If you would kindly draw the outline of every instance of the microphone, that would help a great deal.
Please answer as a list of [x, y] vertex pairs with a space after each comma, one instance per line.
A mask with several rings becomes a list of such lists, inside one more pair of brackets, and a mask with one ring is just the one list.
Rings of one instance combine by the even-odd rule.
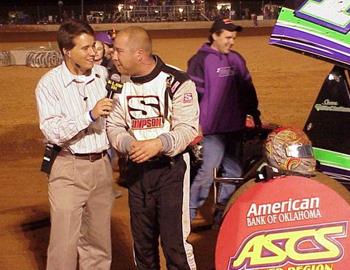
[[123, 84], [121, 77], [118, 73], [114, 73], [108, 78], [106, 86], [107, 94], [106, 98], [113, 99], [114, 94], [119, 94], [122, 92]]

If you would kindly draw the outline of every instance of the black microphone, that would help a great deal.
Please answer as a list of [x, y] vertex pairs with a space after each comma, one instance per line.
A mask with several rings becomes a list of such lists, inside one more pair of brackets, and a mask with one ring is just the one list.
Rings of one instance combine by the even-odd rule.
[[121, 80], [121, 76], [117, 73], [113, 73], [113, 74], [108, 78], [106, 86], [107, 94], [106, 98], [113, 99], [114, 94], [119, 94], [122, 92], [123, 84]]

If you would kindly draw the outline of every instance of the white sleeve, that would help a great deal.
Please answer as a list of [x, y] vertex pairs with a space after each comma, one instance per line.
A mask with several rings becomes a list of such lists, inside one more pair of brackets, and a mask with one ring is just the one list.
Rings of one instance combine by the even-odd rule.
[[118, 98], [113, 100], [113, 108], [110, 114], [107, 119], [107, 134], [110, 142], [113, 147], [119, 152], [123, 154], [127, 154], [129, 150], [130, 144], [132, 141], [137, 140], [127, 131], [126, 118]]
[[172, 108], [171, 131], [166, 133], [161, 134], [159, 137], [162, 141], [163, 145], [163, 154], [170, 156], [174, 156], [184, 151], [187, 147], [195, 138], [198, 134], [199, 126], [199, 111], [198, 98], [195, 85], [192, 81], [188, 80], [181, 85], [176, 91], [173, 97], [172, 102]]

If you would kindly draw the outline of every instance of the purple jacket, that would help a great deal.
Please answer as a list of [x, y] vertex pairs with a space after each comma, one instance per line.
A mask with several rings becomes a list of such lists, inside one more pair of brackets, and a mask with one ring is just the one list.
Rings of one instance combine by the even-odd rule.
[[245, 126], [245, 118], [248, 113], [253, 116], [256, 124], [260, 125], [257, 95], [249, 72], [242, 56], [236, 52], [231, 52], [228, 54], [221, 53], [211, 48], [209, 44], [204, 44], [199, 50], [188, 62], [188, 68], [187, 72], [196, 85], [200, 103], [200, 124], [204, 135], [232, 132], [242, 130]]

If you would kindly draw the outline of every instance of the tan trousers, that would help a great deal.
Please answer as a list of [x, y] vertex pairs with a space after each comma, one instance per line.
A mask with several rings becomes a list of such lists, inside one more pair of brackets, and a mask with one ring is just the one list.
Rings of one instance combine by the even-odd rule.
[[74, 156], [58, 156], [54, 163], [49, 179], [48, 189], [50, 206], [51, 224], [50, 240], [48, 249], [47, 270], [76, 270], [77, 258], [79, 255], [79, 270], [105, 270], [110, 269], [111, 261], [111, 245], [110, 224], [111, 210], [114, 199], [114, 195], [112, 187], [112, 171], [110, 161], [107, 154], [104, 157], [93, 162], [87, 160], [75, 159]]

